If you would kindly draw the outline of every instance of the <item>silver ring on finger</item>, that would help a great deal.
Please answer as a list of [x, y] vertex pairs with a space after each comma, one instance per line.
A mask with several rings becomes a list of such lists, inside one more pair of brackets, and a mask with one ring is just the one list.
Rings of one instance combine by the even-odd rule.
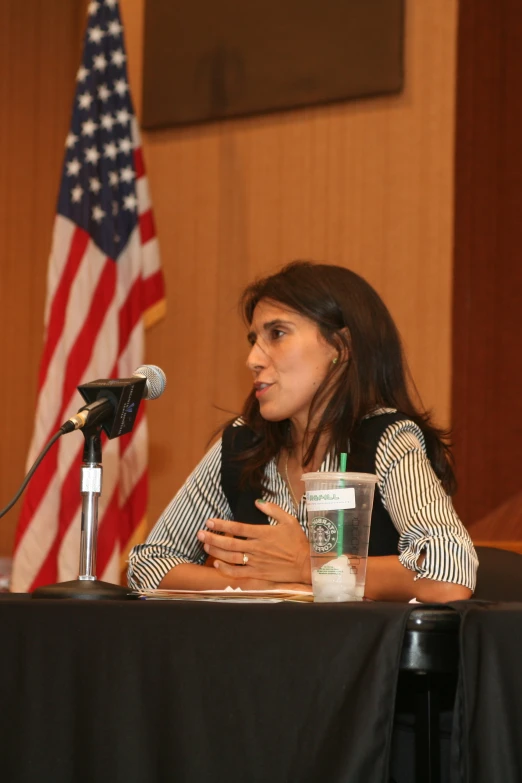
[[245, 552], [243, 555], [242, 561], [244, 566], [248, 563], [249, 559], [248, 555]]

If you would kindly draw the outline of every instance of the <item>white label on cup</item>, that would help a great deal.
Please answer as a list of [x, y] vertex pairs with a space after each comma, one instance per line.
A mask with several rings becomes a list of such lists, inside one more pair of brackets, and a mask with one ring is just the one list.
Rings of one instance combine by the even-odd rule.
[[347, 488], [337, 488], [322, 490], [314, 490], [306, 492], [306, 502], [307, 510], [312, 511], [347, 509], [351, 509], [356, 508], [355, 497], [355, 491], [352, 486]]

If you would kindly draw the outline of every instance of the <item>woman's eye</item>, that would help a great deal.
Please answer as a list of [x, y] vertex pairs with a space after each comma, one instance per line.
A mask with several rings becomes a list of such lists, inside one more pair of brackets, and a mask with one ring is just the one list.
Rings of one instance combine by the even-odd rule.
[[278, 339], [286, 333], [282, 330], [278, 329], [272, 329], [271, 335], [273, 339], [277, 340]]

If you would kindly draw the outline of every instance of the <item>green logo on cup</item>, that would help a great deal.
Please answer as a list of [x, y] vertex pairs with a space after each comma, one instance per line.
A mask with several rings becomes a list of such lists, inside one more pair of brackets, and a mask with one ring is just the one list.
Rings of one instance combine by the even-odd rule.
[[326, 518], [321, 517], [317, 517], [312, 520], [310, 533], [313, 550], [319, 553], [324, 553], [328, 552], [334, 548], [337, 542], [338, 533], [336, 527], [332, 521]]

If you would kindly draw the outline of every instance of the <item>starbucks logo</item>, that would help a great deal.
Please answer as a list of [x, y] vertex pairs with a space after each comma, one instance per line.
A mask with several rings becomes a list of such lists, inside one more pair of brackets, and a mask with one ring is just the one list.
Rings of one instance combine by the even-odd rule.
[[338, 533], [335, 524], [328, 518], [317, 517], [312, 520], [310, 533], [313, 550], [319, 553], [325, 553], [334, 548], [337, 542]]

